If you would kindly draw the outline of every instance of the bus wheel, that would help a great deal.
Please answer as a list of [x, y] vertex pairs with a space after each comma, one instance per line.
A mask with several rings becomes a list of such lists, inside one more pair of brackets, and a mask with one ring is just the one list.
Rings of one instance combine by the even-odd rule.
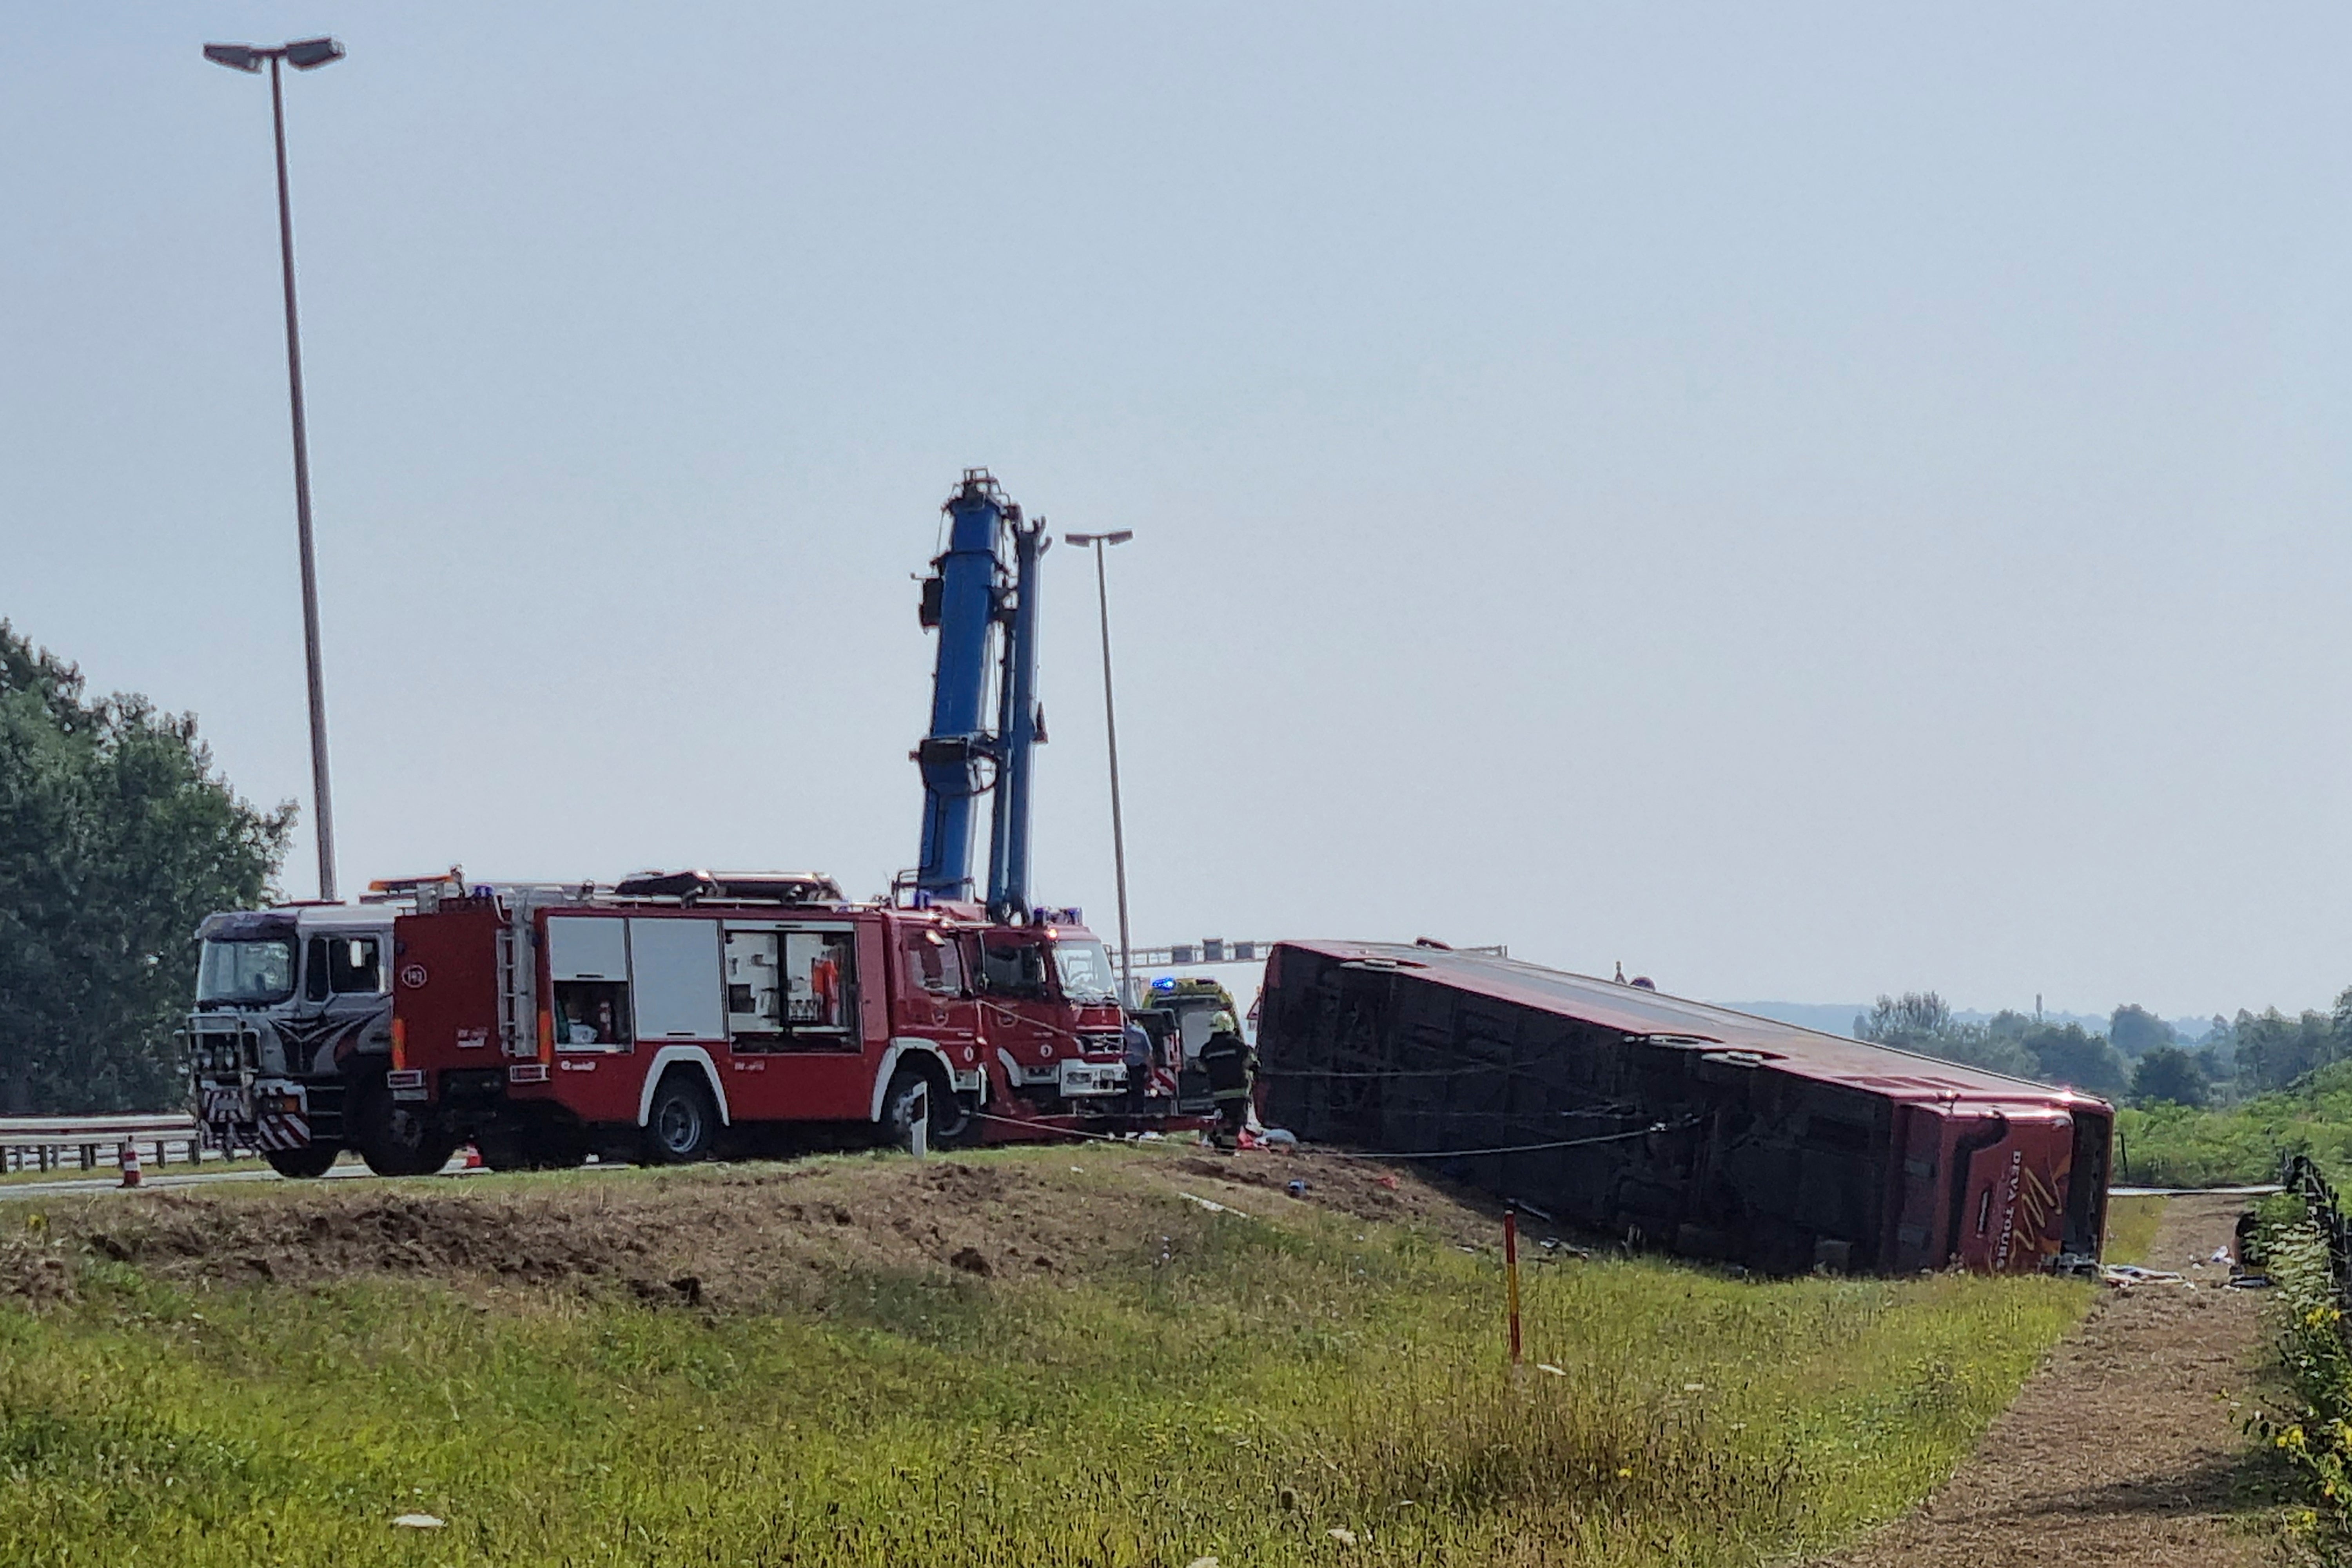
[[716, 1133], [717, 1116], [707, 1089], [686, 1071], [674, 1069], [659, 1082], [650, 1106], [644, 1139], [648, 1157], [656, 1163], [681, 1164], [701, 1159], [709, 1153]]
[[282, 1176], [297, 1180], [321, 1177], [332, 1166], [341, 1151], [339, 1145], [331, 1143], [312, 1143], [296, 1149], [265, 1151], [265, 1158], [273, 1170]]

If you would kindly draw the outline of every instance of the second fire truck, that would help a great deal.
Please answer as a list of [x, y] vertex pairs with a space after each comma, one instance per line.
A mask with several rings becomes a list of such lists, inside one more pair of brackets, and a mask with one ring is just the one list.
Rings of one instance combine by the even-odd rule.
[[1104, 946], [1067, 911], [1038, 911], [1020, 925], [992, 921], [978, 905], [850, 904], [821, 877], [689, 873], [575, 890], [419, 889], [417, 911], [394, 923], [393, 1096], [432, 1122], [450, 1145], [470, 1139], [493, 1167], [567, 1166], [589, 1155], [688, 1162], [721, 1148], [776, 1153], [818, 1142], [910, 1142], [919, 1118], [931, 1141], [1006, 1141], [1109, 1124], [1125, 1106], [1119, 1009]]

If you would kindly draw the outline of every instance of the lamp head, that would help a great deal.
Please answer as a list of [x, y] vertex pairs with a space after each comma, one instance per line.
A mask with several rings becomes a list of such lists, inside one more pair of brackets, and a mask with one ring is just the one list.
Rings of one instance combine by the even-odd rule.
[[264, 57], [260, 51], [248, 45], [237, 44], [208, 44], [203, 47], [203, 57], [215, 64], [247, 72], [258, 72]]
[[291, 42], [284, 47], [284, 56], [289, 64], [300, 70], [310, 70], [343, 57], [346, 52], [343, 46], [334, 37], [325, 37]]

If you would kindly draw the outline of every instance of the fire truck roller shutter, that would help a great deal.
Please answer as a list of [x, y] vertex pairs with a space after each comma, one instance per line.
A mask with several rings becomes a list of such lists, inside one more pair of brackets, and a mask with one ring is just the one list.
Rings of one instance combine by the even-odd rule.
[[551, 979], [625, 981], [629, 975], [625, 933], [625, 922], [620, 917], [571, 916], [557, 915], [548, 920], [549, 966]]
[[547, 925], [548, 965], [551, 993], [541, 1003], [551, 1014], [556, 1051], [624, 1051], [633, 1035], [625, 920], [618, 916], [551, 915]]
[[721, 1125], [731, 1125], [730, 1109], [709, 1051], [698, 1045], [665, 1045], [655, 1051], [646, 1072], [641, 1091], [638, 1126], [649, 1124], [653, 1102], [663, 1076], [673, 1064], [688, 1064], [689, 1071], [699, 1070], [713, 1098]]
[[725, 1040], [725, 986], [719, 923], [715, 919], [631, 917], [627, 920], [637, 1040], [651, 1045], [679, 1040], [715, 1041]]

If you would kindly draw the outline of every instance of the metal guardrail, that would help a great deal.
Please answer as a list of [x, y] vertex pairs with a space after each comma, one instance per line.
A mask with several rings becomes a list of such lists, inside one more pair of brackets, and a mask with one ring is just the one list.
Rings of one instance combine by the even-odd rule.
[[184, 1114], [47, 1117], [0, 1117], [0, 1172], [117, 1169], [124, 1143], [137, 1147], [142, 1160], [161, 1168], [172, 1164], [196, 1164], [205, 1157], [221, 1158], [219, 1152], [204, 1149], [195, 1119]]

